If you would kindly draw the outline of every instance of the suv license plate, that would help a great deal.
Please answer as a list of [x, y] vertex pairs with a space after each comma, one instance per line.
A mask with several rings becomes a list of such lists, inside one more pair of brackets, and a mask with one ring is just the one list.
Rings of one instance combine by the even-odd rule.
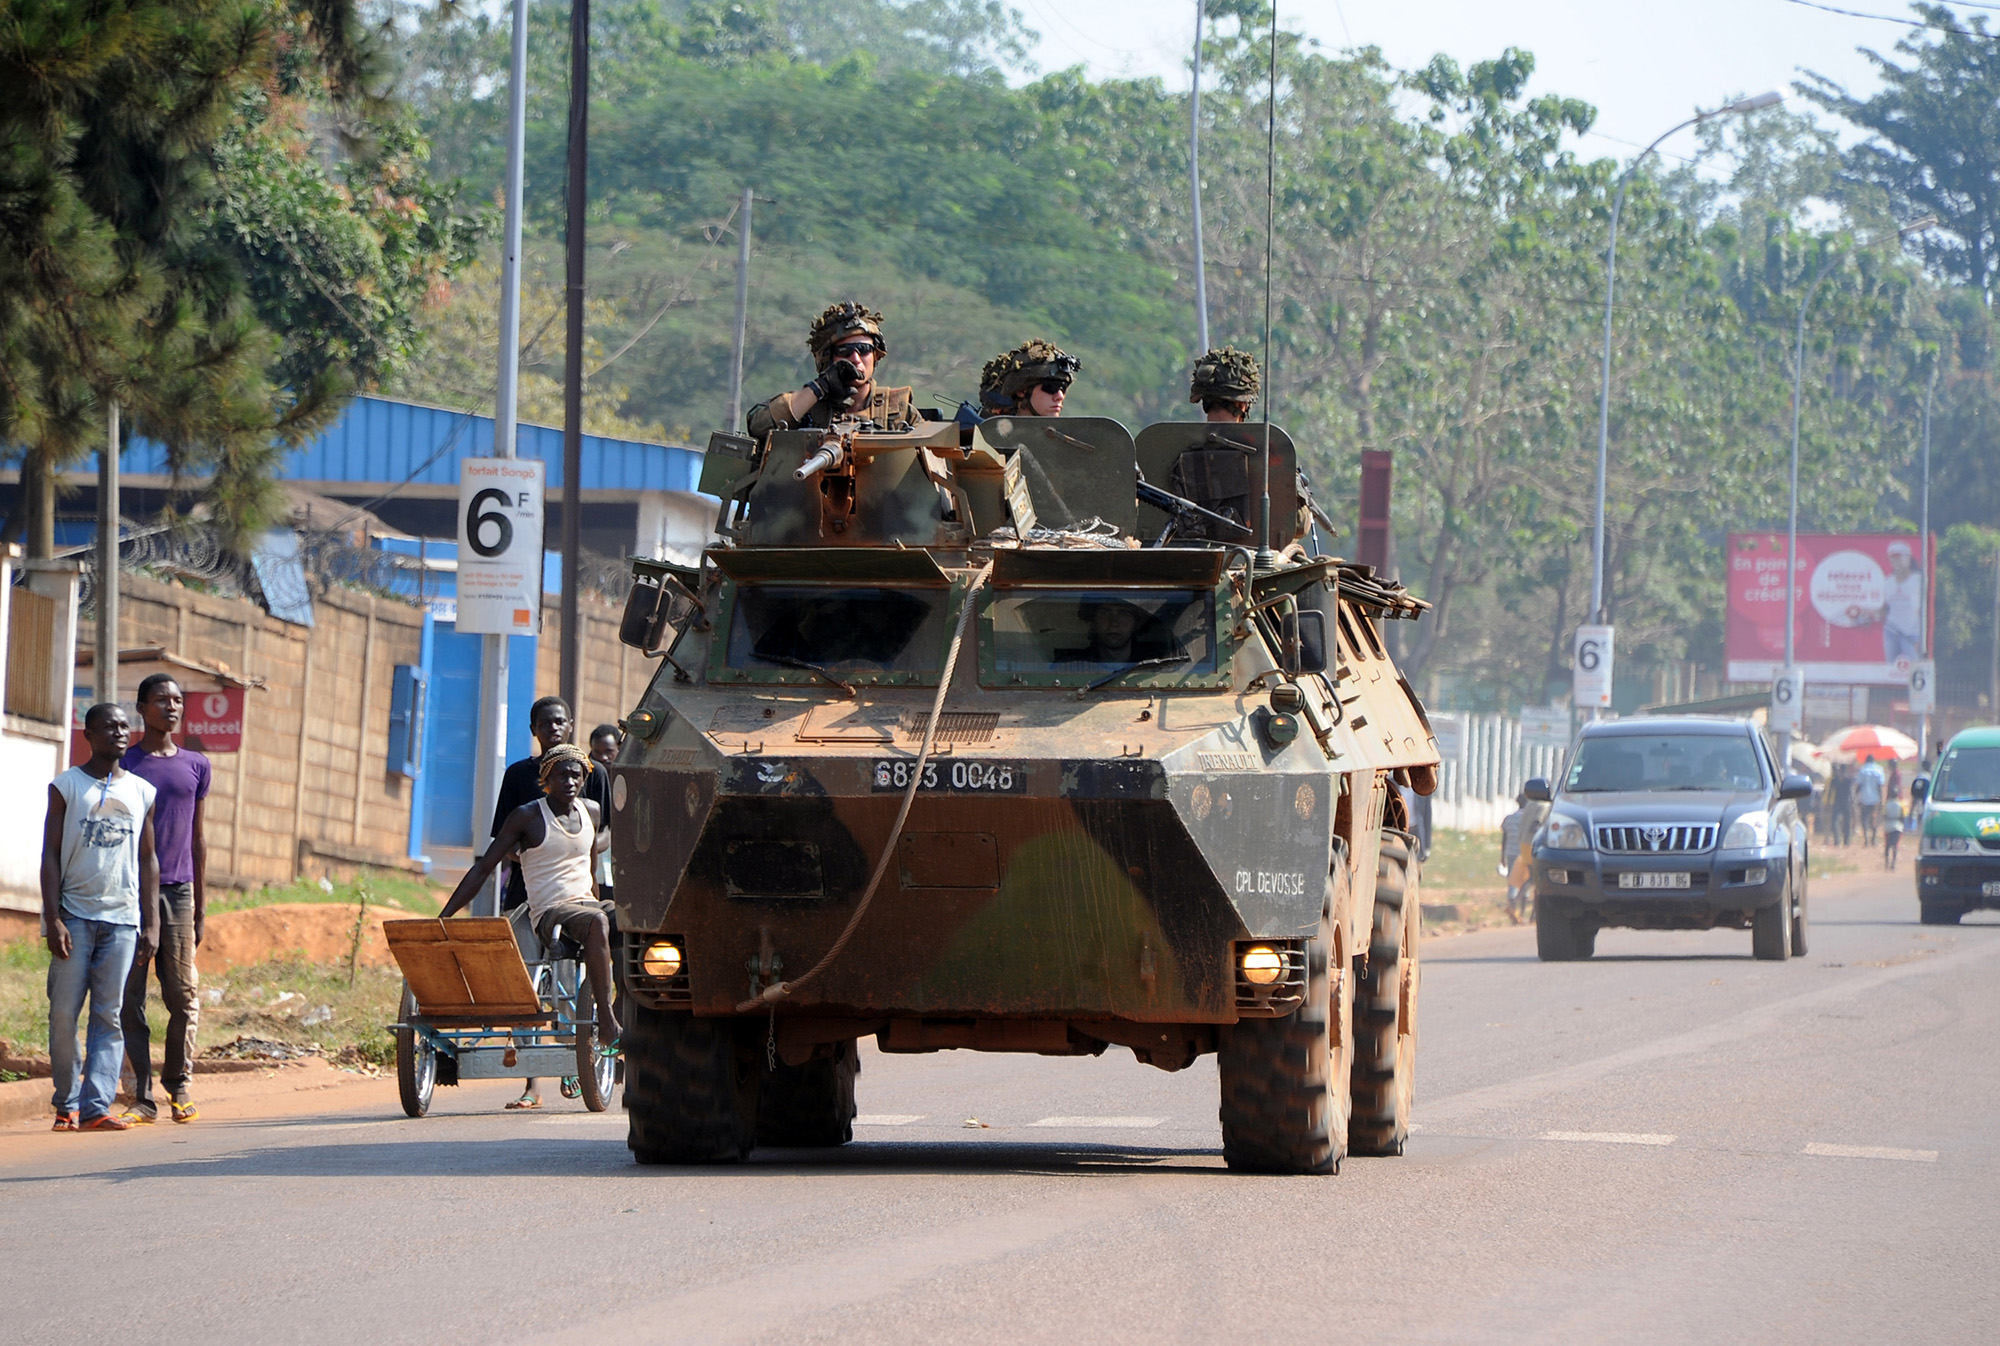
[[1618, 875], [1618, 887], [1622, 889], [1689, 889], [1691, 885], [1691, 874], [1687, 872], [1626, 872]]
[[1982, 883], [1981, 891], [1983, 897], [2000, 897], [2000, 881], [1987, 881]]
[[[1025, 763], [964, 759], [948, 759], [943, 761], [933, 760], [925, 764], [919, 791], [979, 794], [1025, 794], [1027, 789], [1027, 771]], [[910, 785], [915, 764], [913, 759], [875, 760], [871, 774], [873, 792], [893, 792], [906, 790]]]

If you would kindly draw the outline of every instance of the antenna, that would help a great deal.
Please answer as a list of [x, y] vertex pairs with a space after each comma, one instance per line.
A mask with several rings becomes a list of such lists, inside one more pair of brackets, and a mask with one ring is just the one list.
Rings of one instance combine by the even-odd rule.
[[1276, 569], [1276, 556], [1270, 545], [1272, 519], [1271, 498], [1271, 431], [1274, 379], [1271, 350], [1272, 328], [1273, 257], [1275, 184], [1275, 102], [1278, 42], [1277, 7], [1274, 0], [1271, 16], [1267, 137], [1266, 250], [1264, 274], [1264, 319], [1263, 334], [1264, 380], [1263, 484], [1259, 510], [1256, 569], [1264, 574]]

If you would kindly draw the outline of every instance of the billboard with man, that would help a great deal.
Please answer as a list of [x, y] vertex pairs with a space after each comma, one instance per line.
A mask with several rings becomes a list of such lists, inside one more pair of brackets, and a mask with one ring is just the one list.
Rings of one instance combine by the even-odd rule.
[[[1837, 535], [1801, 533], [1797, 539], [1795, 657], [1808, 686], [1835, 684], [1907, 685], [1911, 670], [1928, 644], [1927, 586], [1930, 578], [1916, 570], [1917, 537], [1891, 534]], [[1771, 682], [1783, 664], [1786, 536], [1781, 533], [1732, 533], [1727, 540], [1727, 608], [1725, 640], [1728, 679], [1738, 682]], [[1935, 543], [1928, 567], [1934, 574]]]

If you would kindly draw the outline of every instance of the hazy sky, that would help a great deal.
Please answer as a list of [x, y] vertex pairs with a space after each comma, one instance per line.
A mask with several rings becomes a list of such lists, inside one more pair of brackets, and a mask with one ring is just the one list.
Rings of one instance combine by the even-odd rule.
[[[1855, 48], [1866, 45], [1890, 55], [1906, 25], [1849, 17], [1785, 0], [1472, 0], [1279, 0], [1280, 24], [1310, 33], [1328, 50], [1375, 44], [1399, 67], [1421, 66], [1440, 50], [1465, 63], [1494, 56], [1511, 44], [1536, 55], [1535, 90], [1585, 99], [1600, 110], [1595, 130], [1578, 148], [1584, 155], [1624, 158], [1699, 107], [1711, 107], [1731, 96], [1777, 89], [1796, 105], [1790, 86], [1802, 68], [1818, 71], [1862, 93], [1875, 87], [1872, 66]], [[1158, 75], [1185, 89], [1196, 0], [1010, 0], [1042, 38], [1036, 57], [1044, 71], [1080, 63], [1101, 75]], [[1834, 8], [1891, 16], [1909, 14], [1896, 0], [1825, 0]], [[1692, 149], [1691, 131], [1663, 145], [1663, 152]], [[1959, 12], [2000, 9], [2000, 4], [1958, 5]]]

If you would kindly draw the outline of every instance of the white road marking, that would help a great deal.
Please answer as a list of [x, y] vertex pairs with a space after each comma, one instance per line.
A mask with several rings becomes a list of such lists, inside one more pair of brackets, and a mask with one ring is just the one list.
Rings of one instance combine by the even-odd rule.
[[921, 1114], [864, 1114], [855, 1116], [853, 1124], [857, 1126], [902, 1126], [922, 1120], [925, 1115]]
[[1815, 1156], [1931, 1163], [1937, 1162], [1938, 1151], [1930, 1150], [1848, 1145], [1814, 1142], [1805, 1145], [1802, 1154]]
[[1064, 1128], [1106, 1128], [1117, 1129], [1150, 1128], [1160, 1126], [1166, 1119], [1159, 1117], [1133, 1116], [1052, 1116], [1027, 1124], [1033, 1127]]
[[1671, 1134], [1563, 1131], [1550, 1131], [1542, 1134], [1541, 1139], [1548, 1141], [1556, 1141], [1655, 1146], [1665, 1146], [1673, 1144], [1677, 1137]]

